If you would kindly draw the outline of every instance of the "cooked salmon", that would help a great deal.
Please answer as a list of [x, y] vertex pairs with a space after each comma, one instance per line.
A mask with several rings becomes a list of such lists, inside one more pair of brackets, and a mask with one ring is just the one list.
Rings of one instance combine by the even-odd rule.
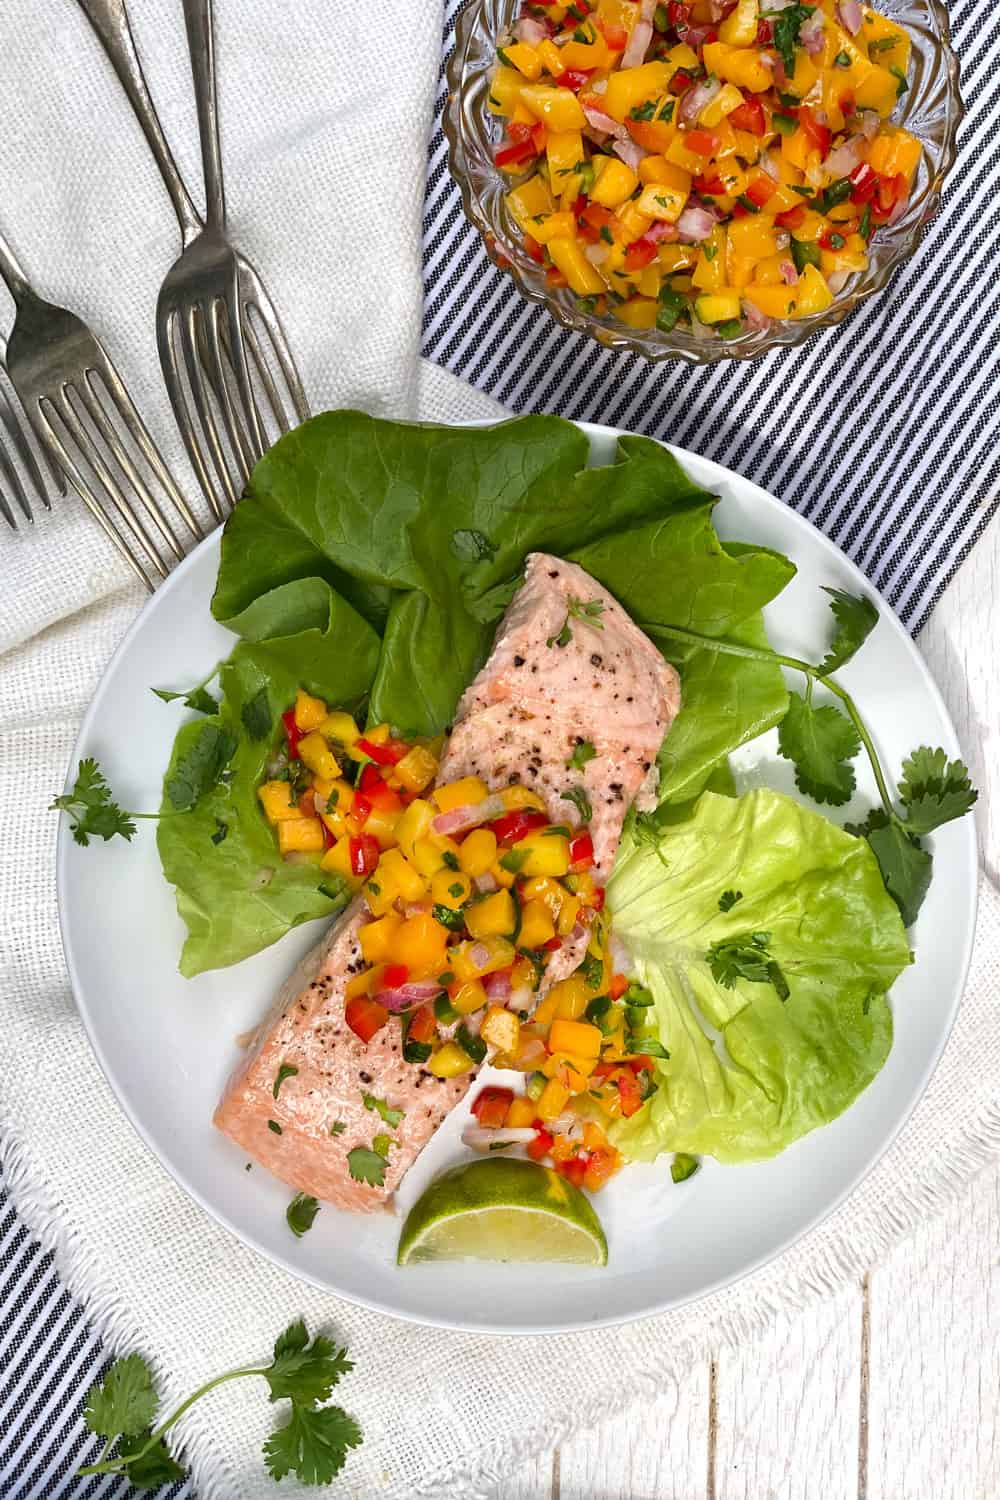
[[[440, 781], [476, 773], [495, 791], [518, 781], [539, 792], [553, 821], [580, 822], [581, 793], [590, 805], [596, 876], [608, 878], [628, 807], [651, 793], [656, 753], [680, 705], [678, 677], [612, 596], [578, 566], [544, 554], [529, 556], [523, 584], [500, 624], [491, 656], [463, 696], [440, 767]], [[347, 1026], [344, 1017], [344, 986], [363, 963], [357, 934], [368, 908], [358, 897], [291, 975], [226, 1087], [213, 1122], [251, 1157], [294, 1188], [342, 1208], [365, 1211], [387, 1205], [403, 1176], [447, 1114], [469, 1089], [473, 1074], [444, 1081], [403, 1059], [400, 1029], [390, 1022], [365, 1045]], [[383, 1184], [376, 1187], [352, 1178], [347, 1155], [382, 1133], [392, 1137]], [[548, 964], [541, 991], [578, 966], [588, 939], [585, 931], [567, 941]], [[403, 1112], [398, 1125], [389, 1128], [364, 1096]]]

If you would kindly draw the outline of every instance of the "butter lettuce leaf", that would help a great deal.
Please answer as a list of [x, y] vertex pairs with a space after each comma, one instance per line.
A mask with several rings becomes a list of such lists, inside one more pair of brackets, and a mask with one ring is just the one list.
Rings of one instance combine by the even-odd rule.
[[[804, 1135], [840, 1115], [881, 1070], [892, 1044], [892, 1017], [887, 998], [891, 985], [912, 959], [899, 911], [886, 890], [870, 846], [784, 795], [760, 788], [735, 799], [705, 791], [685, 821], [665, 823], [655, 844], [629, 837], [623, 846], [607, 891], [616, 933], [633, 955], [636, 976], [653, 994], [659, 1039], [671, 1056], [657, 1065], [658, 1090], [636, 1115], [615, 1125], [615, 1143], [629, 1158], [650, 1160], [662, 1152], [681, 1151], [736, 1163], [773, 1156]], [[714, 979], [706, 955], [711, 944], [754, 933], [768, 934], [767, 949], [786, 978], [790, 993], [784, 1002], [772, 985], [739, 979], [728, 989]], [[728, 889], [742, 892], [740, 901], [720, 911], [720, 896]]]

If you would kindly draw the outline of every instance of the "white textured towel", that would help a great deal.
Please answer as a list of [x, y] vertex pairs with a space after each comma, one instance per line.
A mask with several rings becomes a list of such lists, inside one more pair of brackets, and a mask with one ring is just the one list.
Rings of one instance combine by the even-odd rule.
[[[528, 1450], [668, 1386], [705, 1351], [745, 1337], [778, 1310], [801, 1306], [866, 1268], [899, 1235], [971, 1175], [999, 1141], [1000, 1045], [993, 1005], [1000, 978], [1000, 901], [984, 883], [977, 957], [958, 1025], [926, 1098], [897, 1144], [846, 1205], [790, 1252], [746, 1282], [679, 1312], [613, 1332], [518, 1342], [419, 1329], [349, 1306], [302, 1285], [240, 1245], [182, 1194], [127, 1125], [88, 1048], [68, 986], [58, 935], [54, 888], [54, 821], [44, 807], [63, 777], [81, 715], [109, 657], [142, 600], [89, 519], [68, 501], [32, 535], [0, 536], [0, 913], [0, 1140], [13, 1199], [116, 1354], [137, 1348], [152, 1359], [169, 1404], [214, 1372], [264, 1355], [279, 1328], [299, 1313], [347, 1342], [358, 1366], [340, 1390], [367, 1433], [333, 1491], [340, 1496], [484, 1494]], [[422, 166], [440, 39], [437, 7], [404, 8], [385, 0], [291, 8], [274, 0], [217, 0], [224, 139], [233, 235], [259, 265], [285, 319], [314, 407], [356, 403], [380, 414], [456, 418], [494, 413], [493, 404], [419, 361]], [[171, 461], [187, 479], [155, 364], [152, 321], [157, 286], [178, 245], [169, 205], [105, 60], [77, 8], [8, 0], [0, 20], [6, 78], [18, 81], [0, 96], [0, 220], [44, 294], [72, 306], [101, 330]], [[287, 1482], [276, 1492], [259, 1459], [269, 1414], [260, 1388], [228, 1386], [194, 1409], [178, 1432], [202, 1500], [245, 1500], [298, 1492]], [[196, 183], [196, 140], [179, 5], [173, 0], [144, 0], [133, 18], [153, 90], [183, 168]], [[32, 1486], [30, 1438], [8, 1451], [0, 1489], [26, 1497], [57, 1492]]]

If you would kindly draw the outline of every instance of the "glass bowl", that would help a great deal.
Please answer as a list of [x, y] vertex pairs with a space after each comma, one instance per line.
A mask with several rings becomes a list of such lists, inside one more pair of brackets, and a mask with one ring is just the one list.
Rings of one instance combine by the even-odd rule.
[[857, 305], [884, 288], [897, 267], [916, 253], [926, 226], [938, 209], [943, 183], [956, 157], [956, 137], [964, 112], [959, 89], [959, 64], [951, 46], [948, 18], [942, 0], [882, 0], [873, 7], [907, 29], [913, 41], [908, 90], [892, 118], [920, 139], [924, 148], [907, 211], [894, 225], [880, 228], [872, 240], [867, 271], [853, 275], [828, 309], [796, 321], [775, 321], [765, 330], [749, 331], [734, 340], [702, 340], [687, 331], [634, 330], [608, 316], [585, 312], [568, 288], [554, 288], [546, 282], [544, 269], [530, 259], [520, 244], [520, 231], [506, 208], [505, 195], [513, 183], [495, 168], [493, 155], [502, 127], [486, 106], [498, 39], [509, 35], [519, 12], [518, 0], [469, 0], [456, 21], [456, 46], [446, 66], [448, 93], [443, 119], [451, 170], [460, 188], [465, 213], [478, 230], [493, 261], [510, 274], [526, 297], [545, 305], [557, 321], [570, 330], [585, 333], [607, 347], [632, 351], [654, 362], [674, 358], [701, 365], [728, 358], [753, 359], [776, 347], [800, 345], [820, 327], [841, 322]]

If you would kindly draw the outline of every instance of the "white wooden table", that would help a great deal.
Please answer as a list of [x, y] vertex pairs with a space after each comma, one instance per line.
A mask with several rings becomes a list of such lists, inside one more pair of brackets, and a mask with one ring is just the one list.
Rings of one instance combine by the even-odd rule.
[[[502, 1500], [1000, 1500], [1000, 1163], [985, 1171], [943, 1217], [924, 1226], [860, 1282], [807, 1314], [782, 1322], [761, 1339], [692, 1370], [682, 1388], [608, 1422], [526, 1467], [505, 1488]], [[995, 880], [1000, 872], [1000, 685], [1000, 518], [951, 584], [919, 642], [950, 708], [981, 796], [979, 830], [983, 858]]]

